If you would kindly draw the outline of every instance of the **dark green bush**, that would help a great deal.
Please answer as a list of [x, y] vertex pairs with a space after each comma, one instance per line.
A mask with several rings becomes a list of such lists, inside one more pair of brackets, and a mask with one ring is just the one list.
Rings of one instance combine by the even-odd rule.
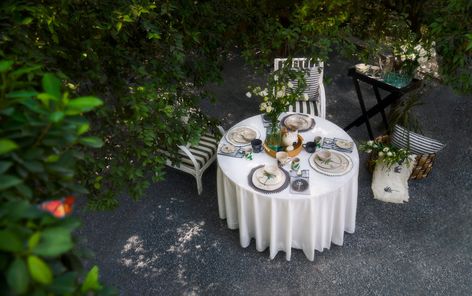
[[[0, 60], [0, 67], [0, 217], [0, 295], [79, 295], [88, 294], [105, 295], [113, 292], [101, 286], [98, 281], [98, 268], [94, 267], [87, 274], [83, 280], [79, 280], [82, 275], [82, 267], [74, 245], [72, 233], [79, 225], [79, 221], [75, 218], [70, 217], [59, 219], [39, 209], [40, 203], [53, 199], [59, 199], [67, 195], [87, 191], [75, 180], [76, 162], [83, 161], [84, 155], [79, 146], [99, 147], [103, 144], [99, 138], [87, 135], [90, 125], [82, 114], [93, 110], [103, 103], [99, 98], [93, 97], [70, 98], [67, 92], [62, 93], [60, 80], [52, 74], [39, 75], [40, 66], [15, 67], [14, 62], [9, 60]], [[42, 91], [38, 91], [37, 85], [42, 85]]]

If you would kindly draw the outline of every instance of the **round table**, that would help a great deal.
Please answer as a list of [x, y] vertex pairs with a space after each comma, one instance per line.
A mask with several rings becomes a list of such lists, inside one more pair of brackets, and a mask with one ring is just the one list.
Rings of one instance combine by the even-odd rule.
[[[302, 249], [308, 259], [313, 261], [315, 250], [321, 251], [325, 248], [330, 248], [331, 243], [342, 246], [344, 232], [353, 233], [355, 229], [355, 222], [357, 202], [358, 184], [359, 156], [355, 144], [352, 153], [347, 153], [353, 161], [353, 169], [343, 176], [328, 176], [317, 172], [311, 168], [308, 159], [311, 154], [303, 150], [298, 156], [301, 160], [301, 169], [309, 169], [310, 176], [309, 180], [310, 194], [306, 195], [290, 193], [289, 187], [278, 193], [265, 194], [255, 190], [249, 185], [248, 178], [251, 169], [262, 164], [276, 164], [276, 160], [264, 152], [254, 154], [253, 160], [218, 155], [217, 186], [219, 214], [221, 219], [227, 219], [228, 229], [239, 229], [241, 247], [248, 247], [252, 238], [255, 238], [256, 249], [261, 252], [270, 246], [270, 256], [272, 260], [281, 250], [286, 252], [286, 259], [290, 261], [292, 248]], [[341, 128], [329, 121], [315, 116], [316, 124], [314, 128], [301, 134], [305, 142], [312, 141], [315, 136], [346, 139], [352, 141], [351, 137]], [[266, 138], [261, 114], [240, 121], [236, 126], [251, 126], [260, 132], [262, 141]], [[220, 146], [227, 142], [224, 137], [220, 142]], [[289, 171], [290, 164], [283, 167]]]

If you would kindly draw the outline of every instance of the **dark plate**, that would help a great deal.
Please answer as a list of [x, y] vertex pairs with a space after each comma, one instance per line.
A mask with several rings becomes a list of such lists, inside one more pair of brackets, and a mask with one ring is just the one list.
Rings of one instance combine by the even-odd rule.
[[302, 192], [308, 189], [309, 184], [308, 183], [305, 179], [296, 179], [292, 181], [291, 186], [292, 190], [296, 191], [297, 192]]

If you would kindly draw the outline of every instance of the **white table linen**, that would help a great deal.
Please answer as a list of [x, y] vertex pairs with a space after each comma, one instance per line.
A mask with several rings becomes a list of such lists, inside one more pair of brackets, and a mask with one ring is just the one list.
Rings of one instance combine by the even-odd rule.
[[[221, 219], [227, 219], [228, 228], [233, 229], [239, 228], [241, 247], [248, 247], [252, 238], [255, 238], [256, 249], [261, 252], [269, 246], [271, 260], [275, 257], [279, 251], [286, 251], [286, 260], [290, 260], [292, 248], [302, 249], [308, 259], [314, 261], [314, 250], [322, 251], [326, 248], [330, 248], [331, 243], [342, 246], [344, 232], [353, 233], [355, 229], [355, 220], [357, 203], [359, 158], [357, 149], [354, 144], [353, 152], [348, 154], [354, 163], [351, 171], [342, 176], [333, 177], [324, 175], [313, 170], [309, 164], [308, 159], [311, 154], [303, 150], [298, 156], [301, 160], [301, 169], [310, 169], [310, 195], [294, 194], [289, 192], [289, 187], [278, 193], [264, 194], [253, 189], [248, 182], [248, 175], [253, 167], [263, 164], [276, 164], [276, 160], [264, 152], [255, 153], [252, 161], [244, 159], [218, 155], [217, 186], [219, 213]], [[314, 129], [301, 134], [305, 142], [312, 141], [315, 136], [346, 139], [352, 141], [349, 135], [339, 127], [325, 119], [315, 117], [316, 124]], [[236, 126], [246, 125], [254, 127], [260, 131], [262, 141], [265, 137], [265, 131], [260, 114], [239, 122]], [[285, 165], [285, 169], [290, 170], [290, 165]], [[220, 145], [227, 142], [222, 138]]]

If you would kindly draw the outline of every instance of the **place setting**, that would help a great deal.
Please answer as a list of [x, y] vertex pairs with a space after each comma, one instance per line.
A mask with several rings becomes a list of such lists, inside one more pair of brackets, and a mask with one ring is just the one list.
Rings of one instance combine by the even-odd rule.
[[244, 157], [244, 151], [240, 148], [228, 143], [223, 143], [218, 150], [218, 154], [221, 155], [233, 157], [237, 158], [241, 158]]
[[259, 138], [260, 138], [260, 133], [256, 128], [249, 126], [236, 126], [231, 129], [226, 133], [225, 137], [226, 141], [235, 146], [239, 147], [243, 146], [250, 145], [252, 140]]
[[335, 150], [341, 152], [348, 153], [352, 153], [354, 144], [353, 142], [348, 140], [337, 138], [336, 137], [332, 138], [324, 137], [326, 138], [323, 138], [320, 147], [326, 149]]
[[248, 176], [248, 182], [251, 187], [257, 191], [264, 193], [275, 193], [280, 192], [287, 188], [290, 182], [290, 176], [288, 172], [277, 165], [265, 164], [267, 165], [260, 165], [256, 167], [251, 170]]
[[319, 150], [312, 154], [309, 159], [310, 166], [316, 171], [325, 175], [332, 176], [341, 176], [346, 174], [352, 169], [353, 165], [352, 159], [347, 155], [343, 153], [336, 151], [323, 150]]
[[283, 126], [291, 130], [298, 130], [298, 132], [305, 132], [310, 130], [314, 128], [315, 126], [315, 119], [309, 115], [305, 114], [295, 113], [297, 114], [290, 114], [282, 118], [281, 122]]

